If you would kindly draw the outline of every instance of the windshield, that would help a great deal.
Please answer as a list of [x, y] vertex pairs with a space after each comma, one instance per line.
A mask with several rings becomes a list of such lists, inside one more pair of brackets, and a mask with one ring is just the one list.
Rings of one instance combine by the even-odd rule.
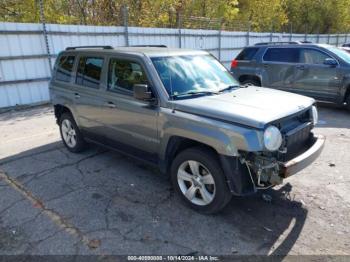
[[206, 94], [218, 92], [233, 86], [238, 86], [239, 84], [227, 70], [223, 65], [210, 55], [188, 55], [184, 56], [179, 56], [157, 57], [151, 58], [152, 61], [169, 96], [174, 97], [189, 93], [193, 95], [197, 93]]
[[350, 54], [345, 51], [340, 49], [336, 47], [328, 47], [326, 48], [335, 54], [343, 60], [348, 63], [350, 63]]

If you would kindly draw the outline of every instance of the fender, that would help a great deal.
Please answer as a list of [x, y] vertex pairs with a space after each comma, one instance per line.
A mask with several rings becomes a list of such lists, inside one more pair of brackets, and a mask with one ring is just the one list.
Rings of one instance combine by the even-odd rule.
[[51, 103], [55, 106], [56, 105], [60, 105], [65, 107], [69, 109], [75, 121], [78, 125], [79, 126], [77, 115], [75, 107], [75, 102], [72, 98], [73, 96], [73, 92], [71, 91], [67, 91], [67, 89], [56, 86], [55, 87], [52, 83], [50, 86]]
[[166, 151], [169, 140], [171, 137], [176, 136], [193, 140], [206, 145], [214, 149], [219, 154], [229, 156], [239, 156], [239, 150], [251, 152], [263, 150], [263, 143], [262, 139], [263, 133], [261, 130], [254, 129], [232, 124], [217, 120], [199, 116], [183, 112], [176, 111], [166, 108], [162, 108], [159, 117], [160, 143], [160, 148], [159, 159], [166, 159]]

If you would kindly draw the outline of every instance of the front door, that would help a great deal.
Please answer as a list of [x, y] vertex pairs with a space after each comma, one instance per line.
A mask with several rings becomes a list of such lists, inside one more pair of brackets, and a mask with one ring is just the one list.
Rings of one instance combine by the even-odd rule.
[[299, 63], [296, 67], [295, 73], [294, 84], [294, 89], [299, 93], [321, 100], [330, 101], [334, 101], [338, 96], [339, 88], [341, 83], [340, 79], [338, 75], [338, 66], [333, 66], [325, 65], [324, 62], [326, 58], [332, 58], [327, 54], [318, 50], [310, 48], [301, 48], [300, 50]]
[[138, 100], [133, 97], [133, 84], [146, 84], [152, 86], [140, 61], [134, 59], [118, 58], [110, 58], [108, 65], [108, 69], [107, 84], [104, 96], [104, 104], [102, 116], [100, 120], [103, 124], [105, 128], [104, 133], [108, 141], [123, 150], [130, 151], [131, 154], [136, 155], [142, 152], [147, 154], [140, 155], [143, 158], [151, 158], [145, 160], [156, 160], [159, 142], [157, 130], [157, 121], [159, 109], [157, 102], [150, 102]]

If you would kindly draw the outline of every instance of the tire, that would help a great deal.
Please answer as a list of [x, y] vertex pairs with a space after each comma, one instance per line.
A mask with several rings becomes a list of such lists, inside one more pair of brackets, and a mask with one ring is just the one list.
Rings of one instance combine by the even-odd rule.
[[76, 123], [71, 114], [67, 113], [63, 113], [65, 114], [62, 114], [59, 120], [59, 126], [61, 137], [62, 140], [67, 149], [71, 152], [76, 153], [82, 152], [86, 147], [86, 143]]
[[258, 81], [251, 79], [249, 79], [244, 81], [240, 84], [244, 86], [244, 85], [251, 86], [261, 86], [261, 85]]
[[213, 214], [219, 212], [228, 204], [232, 197], [231, 193], [226, 182], [225, 176], [217, 157], [214, 153], [207, 149], [202, 147], [196, 147], [187, 149], [177, 155], [173, 161], [171, 167], [171, 179], [175, 190], [184, 202], [192, 208], [199, 212], [206, 214]]
[[346, 108], [349, 112], [350, 110], [350, 94], [349, 94], [346, 99]]

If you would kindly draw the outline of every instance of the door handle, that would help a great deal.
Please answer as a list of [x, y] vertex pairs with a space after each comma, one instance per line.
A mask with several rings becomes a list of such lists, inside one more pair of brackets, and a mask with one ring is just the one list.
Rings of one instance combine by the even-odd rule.
[[74, 96], [76, 99], [80, 98], [80, 97], [79, 93], [75, 93]]
[[263, 64], [264, 69], [265, 68], [268, 68], [270, 66], [267, 64]]
[[106, 106], [110, 108], [116, 108], [116, 105], [112, 102], [106, 102]]
[[304, 65], [300, 65], [295, 67], [300, 70], [304, 70], [305, 68], [305, 66]]

